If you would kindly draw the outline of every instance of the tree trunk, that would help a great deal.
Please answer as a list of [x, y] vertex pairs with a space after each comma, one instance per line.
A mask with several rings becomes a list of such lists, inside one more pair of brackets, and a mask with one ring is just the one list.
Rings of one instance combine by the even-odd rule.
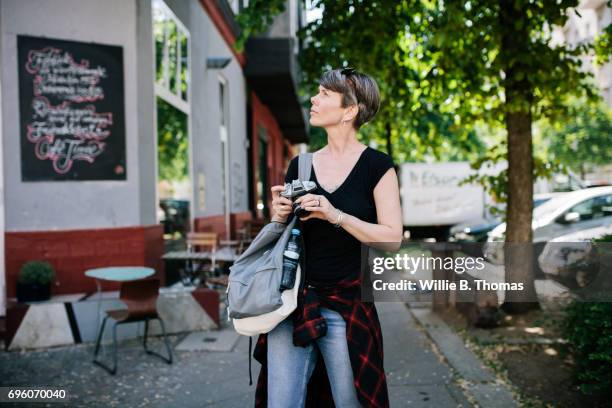
[[523, 290], [508, 290], [505, 294], [505, 299], [502, 309], [509, 314], [518, 314], [539, 308], [534, 282], [534, 258], [532, 241], [533, 177], [532, 127], [531, 106], [533, 98], [532, 87], [528, 79], [528, 69], [518, 55], [524, 55], [524, 49], [529, 43], [529, 33], [524, 24], [522, 29], [516, 29], [515, 22], [526, 18], [524, 9], [516, 6], [513, 1], [500, 0], [500, 23], [503, 28], [501, 54], [502, 59], [505, 63], [505, 71], [504, 86], [506, 99], [505, 104], [505, 121], [508, 137], [508, 194], [505, 243], [504, 247], [505, 279], [506, 283], [523, 283]]
[[392, 145], [391, 136], [391, 125], [389, 121], [385, 121], [385, 133], [386, 145], [387, 153], [392, 159], [393, 157]]
[[506, 124], [508, 135], [508, 196], [506, 226], [506, 236], [504, 248], [505, 272], [505, 282], [510, 283], [523, 283], [523, 290], [507, 291], [502, 309], [507, 313], [516, 314], [539, 308], [534, 282], [534, 257], [532, 241], [533, 181], [533, 156], [532, 151], [531, 116], [529, 112], [516, 112], [506, 114]]

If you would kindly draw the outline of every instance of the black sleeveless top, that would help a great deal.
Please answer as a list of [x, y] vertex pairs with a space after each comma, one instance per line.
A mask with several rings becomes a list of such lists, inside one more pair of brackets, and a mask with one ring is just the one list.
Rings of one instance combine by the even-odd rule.
[[[305, 267], [306, 271], [306, 282], [314, 286], [329, 285], [346, 278], [357, 278], [360, 272], [361, 258], [361, 242], [342, 228], [337, 228], [331, 223], [325, 220], [317, 219], [310, 219], [302, 223], [303, 238], [306, 249]], [[330, 193], [319, 186], [314, 169], [312, 167], [310, 180], [316, 182], [318, 187], [313, 193], [325, 196], [333, 206], [366, 222], [373, 223], [377, 222], [376, 210], [373, 193], [375, 187], [380, 179], [394, 164], [389, 155], [368, 147], [361, 154], [357, 162], [345, 180], [337, 189]], [[290, 182], [298, 177], [298, 156], [290, 161], [285, 178], [286, 183]]]

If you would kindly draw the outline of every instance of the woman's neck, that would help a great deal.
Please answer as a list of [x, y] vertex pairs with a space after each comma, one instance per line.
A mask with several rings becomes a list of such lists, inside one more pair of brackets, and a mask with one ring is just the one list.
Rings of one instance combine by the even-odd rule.
[[356, 131], [351, 125], [350, 127], [344, 126], [348, 129], [342, 129], [342, 125], [331, 128], [326, 128], [327, 134], [327, 152], [333, 156], [341, 156], [348, 152], [355, 150], [358, 150], [361, 145], [356, 136]]

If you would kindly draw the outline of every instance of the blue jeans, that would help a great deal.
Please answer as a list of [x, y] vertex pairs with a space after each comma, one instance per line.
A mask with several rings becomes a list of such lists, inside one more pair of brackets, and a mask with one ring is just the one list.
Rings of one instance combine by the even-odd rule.
[[[317, 352], [313, 344], [303, 347], [293, 346], [293, 324], [291, 316], [283, 321], [267, 335], [267, 353], [268, 375], [267, 388], [269, 408], [304, 407], [307, 385], [316, 364]], [[320, 307], [321, 313], [325, 319], [327, 326], [327, 334], [316, 340], [316, 344], [323, 356], [332, 391], [335, 406], [339, 408], [343, 407], [352, 408], [361, 406], [357, 398], [346, 338], [346, 328], [345, 321], [339, 313], [330, 309]]]

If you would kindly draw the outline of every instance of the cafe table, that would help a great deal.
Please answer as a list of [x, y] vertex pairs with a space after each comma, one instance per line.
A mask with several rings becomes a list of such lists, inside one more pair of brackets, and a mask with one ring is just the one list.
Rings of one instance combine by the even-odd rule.
[[186, 271], [188, 271], [188, 278], [191, 284], [194, 284], [195, 280], [196, 271], [191, 270], [188, 266], [191, 261], [211, 261], [212, 265], [216, 265], [216, 262], [227, 263], [234, 262], [239, 256], [236, 252], [236, 247], [230, 246], [223, 246], [214, 251], [191, 251], [187, 250], [183, 251], [173, 251], [165, 253], [162, 257], [163, 260], [168, 261], [170, 260], [184, 262]]

